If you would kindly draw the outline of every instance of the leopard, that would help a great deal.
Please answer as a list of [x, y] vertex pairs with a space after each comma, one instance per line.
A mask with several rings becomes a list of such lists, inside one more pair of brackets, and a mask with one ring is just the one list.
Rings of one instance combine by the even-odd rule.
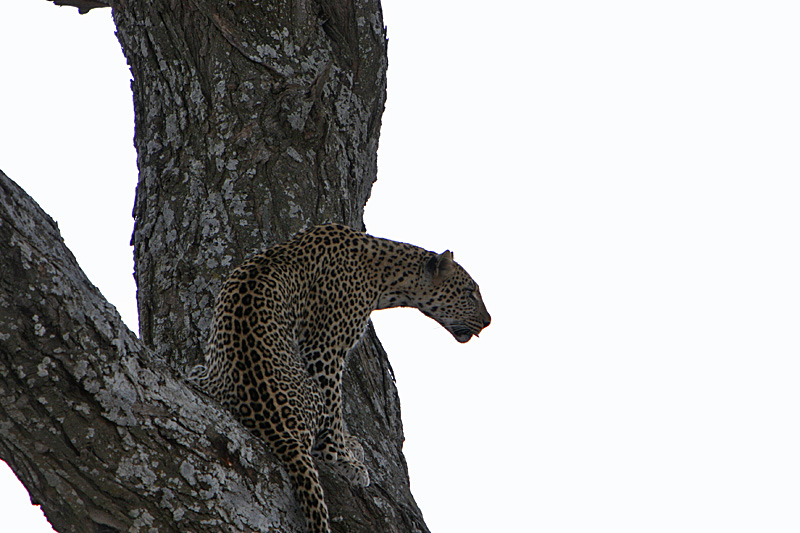
[[459, 343], [466, 343], [492, 322], [477, 284], [455, 260], [450, 250], [438, 254], [410, 244], [376, 237], [340, 224], [322, 224], [301, 232], [291, 239], [252, 255], [230, 273], [217, 295], [204, 362], [187, 373], [188, 381], [229, 409], [242, 424], [265, 442], [285, 468], [310, 533], [330, 533], [330, 522], [315, 460], [324, 461], [356, 487], [368, 487], [370, 479], [362, 444], [348, 432], [343, 420], [342, 378], [347, 354], [363, 336], [373, 310], [412, 306], [442, 325]]

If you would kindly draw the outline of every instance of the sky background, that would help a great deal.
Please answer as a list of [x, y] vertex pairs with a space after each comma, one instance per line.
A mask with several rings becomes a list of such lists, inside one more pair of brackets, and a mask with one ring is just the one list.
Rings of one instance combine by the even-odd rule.
[[[800, 531], [800, 208], [800, 4], [794, 1], [496, 1], [383, 0], [389, 39], [389, 88], [379, 150], [379, 175], [364, 215], [369, 232], [438, 251], [449, 249], [479, 283], [493, 322], [480, 338], [463, 345], [413, 309], [376, 312], [373, 317], [398, 379], [412, 490], [432, 532], [792, 532]], [[130, 237], [136, 173], [130, 76], [107, 9], [85, 15], [38, 0], [7, 0], [0, 5], [0, 167], [56, 219], [66, 242], [92, 281], [137, 331]], [[4, 531], [50, 531], [13, 476], [0, 474], [0, 511]]]

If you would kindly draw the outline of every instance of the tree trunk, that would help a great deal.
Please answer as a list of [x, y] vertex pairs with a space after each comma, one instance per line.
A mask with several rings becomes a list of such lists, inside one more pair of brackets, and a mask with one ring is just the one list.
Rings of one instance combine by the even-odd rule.
[[[379, 2], [368, 0], [224, 3], [204, 0], [129, 0], [112, 3], [119, 39], [132, 70], [140, 180], [136, 192], [134, 242], [141, 340], [135, 338], [79, 270], [49, 218], [8, 179], [2, 176], [0, 259], [0, 455], [10, 464], [58, 531], [156, 530], [161, 531], [303, 531], [304, 526], [284, 471], [262, 444], [211, 401], [199, 397], [177, 377], [200, 359], [216, 293], [224, 275], [250, 252], [284, 240], [306, 226], [333, 220], [363, 229], [362, 212], [375, 176], [380, 118], [385, 100], [386, 42]], [[385, 353], [371, 328], [349, 358], [344, 385], [346, 422], [364, 446], [372, 483], [367, 489], [353, 488], [322, 464], [321, 475], [335, 532], [428, 531], [410, 492], [403, 454], [399, 402]]]

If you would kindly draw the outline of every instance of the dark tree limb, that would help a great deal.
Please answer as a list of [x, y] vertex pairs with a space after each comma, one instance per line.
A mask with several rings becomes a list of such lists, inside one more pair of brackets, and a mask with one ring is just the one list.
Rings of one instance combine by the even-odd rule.
[[87, 279], [62, 241], [55, 223], [15, 184], [0, 172], [0, 314], [0, 458], [9, 463], [56, 530], [63, 532], [118, 531], [268, 531], [271, 526], [281, 531], [303, 531], [304, 526], [286, 477], [262, 444], [220, 408], [188, 388], [125, 327], [116, 311]]
[[98, 0], [48, 0], [59, 6], [66, 6], [79, 8], [78, 9], [79, 14], [87, 14], [91, 9], [98, 8], [104, 8], [111, 7], [111, 3]]

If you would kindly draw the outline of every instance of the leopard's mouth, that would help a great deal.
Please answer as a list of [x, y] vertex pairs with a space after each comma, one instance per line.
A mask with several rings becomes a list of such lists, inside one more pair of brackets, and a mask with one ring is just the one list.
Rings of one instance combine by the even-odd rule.
[[477, 336], [469, 327], [461, 325], [456, 325], [454, 326], [449, 326], [446, 328], [453, 336], [459, 343], [466, 343], [471, 339], [473, 335]]

